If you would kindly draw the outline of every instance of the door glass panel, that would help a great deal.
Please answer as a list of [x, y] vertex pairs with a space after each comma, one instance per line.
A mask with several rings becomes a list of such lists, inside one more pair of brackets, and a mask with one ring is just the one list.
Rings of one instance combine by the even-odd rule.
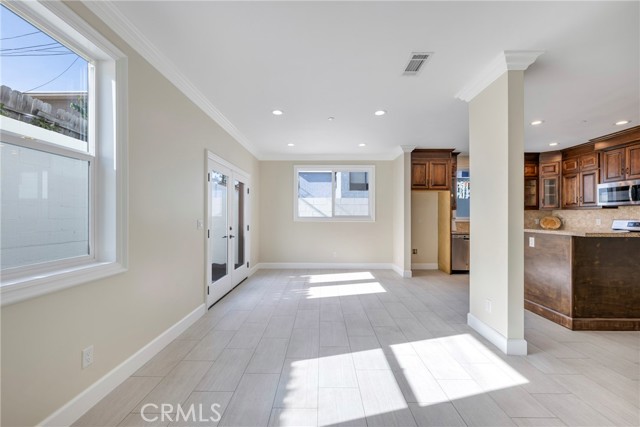
[[245, 261], [245, 223], [244, 219], [245, 189], [245, 184], [239, 181], [235, 180], [234, 184], [235, 190], [235, 198], [234, 196], [235, 203], [233, 217], [233, 228], [236, 232], [236, 239], [234, 249], [234, 265], [235, 269], [242, 267]]
[[227, 193], [227, 187], [228, 177], [221, 173], [212, 170], [211, 174], [210, 197], [211, 204], [210, 209], [210, 222], [211, 226], [209, 244], [210, 244], [211, 264], [211, 281], [214, 282], [227, 275], [228, 271], [227, 259], [228, 257], [228, 242]]

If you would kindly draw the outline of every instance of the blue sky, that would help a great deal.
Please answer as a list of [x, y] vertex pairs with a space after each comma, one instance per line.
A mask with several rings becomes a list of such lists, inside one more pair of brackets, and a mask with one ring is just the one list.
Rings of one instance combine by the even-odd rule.
[[83, 59], [48, 36], [3, 6], [0, 6], [0, 83], [20, 91], [46, 92], [51, 91], [87, 91], [87, 62]]

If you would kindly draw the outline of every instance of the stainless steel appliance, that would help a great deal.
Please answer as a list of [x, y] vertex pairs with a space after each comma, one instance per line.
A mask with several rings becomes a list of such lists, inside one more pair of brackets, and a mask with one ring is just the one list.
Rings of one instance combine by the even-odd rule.
[[469, 271], [470, 236], [467, 234], [453, 234], [452, 237], [452, 271]]
[[598, 205], [603, 206], [639, 205], [640, 205], [640, 180], [634, 180], [630, 181], [625, 181], [599, 184], [597, 196], [598, 200]]
[[614, 220], [612, 224], [612, 230], [620, 230], [629, 231], [640, 232], [640, 220]]

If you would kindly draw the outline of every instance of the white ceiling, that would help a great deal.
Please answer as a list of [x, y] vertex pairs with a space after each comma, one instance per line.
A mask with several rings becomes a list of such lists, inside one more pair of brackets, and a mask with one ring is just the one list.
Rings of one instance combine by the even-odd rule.
[[[546, 51], [525, 73], [525, 142], [527, 151], [549, 151], [549, 142], [556, 141], [561, 149], [584, 141], [640, 123], [640, 2], [264, 2], [164, 1], [140, 2], [118, 1], [109, 4], [115, 15], [100, 14], [111, 26], [128, 29], [122, 35], [134, 46], [146, 45], [167, 66], [200, 98], [200, 102], [210, 106], [219, 122], [262, 159], [307, 158], [388, 158], [402, 145], [468, 151], [468, 104], [455, 98], [455, 94], [478, 75], [504, 50], [542, 50]], [[417, 76], [401, 75], [411, 53], [417, 50], [435, 53]], [[540, 117], [545, 123], [535, 128], [527, 123]], [[613, 126], [620, 119], [633, 120], [628, 126]], [[374, 110], [385, 109], [389, 114], [375, 118]], [[281, 109], [286, 113], [278, 117], [271, 114], [272, 109]]]

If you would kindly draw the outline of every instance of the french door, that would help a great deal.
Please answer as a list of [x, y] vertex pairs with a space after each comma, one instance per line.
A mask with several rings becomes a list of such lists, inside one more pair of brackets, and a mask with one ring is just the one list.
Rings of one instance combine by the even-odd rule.
[[248, 276], [249, 270], [249, 199], [249, 176], [210, 153], [207, 154], [207, 243], [207, 306], [209, 307], [227, 293]]

